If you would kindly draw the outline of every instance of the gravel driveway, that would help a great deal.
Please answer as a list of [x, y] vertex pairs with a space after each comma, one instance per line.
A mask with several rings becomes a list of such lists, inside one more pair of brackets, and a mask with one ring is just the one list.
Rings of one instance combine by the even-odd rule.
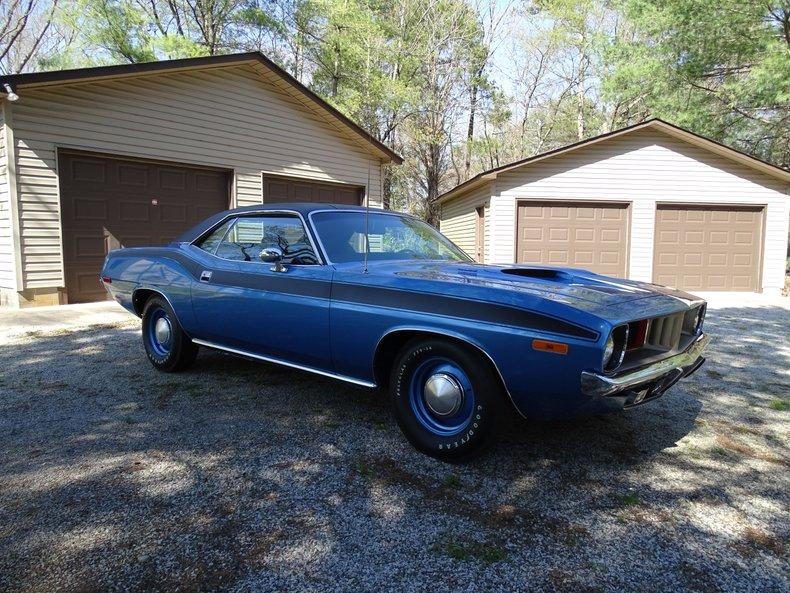
[[788, 422], [790, 401], [790, 299], [722, 301], [712, 303], [706, 328], [715, 337], [706, 366], [658, 401], [623, 414], [552, 424], [515, 420], [497, 447], [470, 465], [449, 466], [417, 454], [400, 435], [381, 394], [299, 372], [202, 351], [194, 368], [181, 375], [159, 374], [145, 360], [136, 318], [112, 317], [113, 322], [95, 325], [95, 318], [34, 332], [15, 324], [0, 341], [0, 590], [25, 591], [188, 590], [276, 591], [734, 591], [789, 591], [790, 458]]

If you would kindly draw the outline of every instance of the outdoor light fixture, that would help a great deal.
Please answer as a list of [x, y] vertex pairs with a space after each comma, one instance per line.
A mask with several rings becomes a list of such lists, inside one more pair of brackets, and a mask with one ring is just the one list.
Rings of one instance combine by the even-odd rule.
[[18, 100], [20, 98], [19, 97], [13, 90], [9, 83], [5, 83], [4, 82], [3, 87], [7, 95], [8, 100], [13, 102]]

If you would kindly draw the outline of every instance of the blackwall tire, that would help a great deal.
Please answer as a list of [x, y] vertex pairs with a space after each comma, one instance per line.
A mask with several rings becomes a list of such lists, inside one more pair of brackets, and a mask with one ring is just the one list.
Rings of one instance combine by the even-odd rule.
[[447, 462], [465, 461], [478, 454], [493, 441], [499, 429], [507, 401], [501, 383], [489, 361], [477, 350], [452, 341], [437, 339], [420, 339], [408, 343], [397, 356], [391, 377], [390, 395], [393, 412], [400, 428], [412, 445], [421, 452]]
[[166, 299], [155, 295], [146, 302], [142, 317], [142, 332], [143, 342], [148, 359], [154, 367], [163, 372], [176, 372], [186, 369], [194, 362], [199, 349], [184, 332], [180, 325], [176, 316]]

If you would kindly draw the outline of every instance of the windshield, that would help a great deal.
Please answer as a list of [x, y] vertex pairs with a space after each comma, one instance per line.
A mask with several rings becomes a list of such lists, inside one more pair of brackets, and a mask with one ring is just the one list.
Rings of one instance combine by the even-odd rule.
[[[369, 261], [412, 259], [454, 261], [472, 261], [467, 255], [432, 227], [424, 222], [405, 216], [371, 212], [367, 223], [369, 242]], [[338, 212], [318, 212], [311, 215], [311, 220], [330, 261], [334, 263], [360, 262], [364, 260], [365, 243], [366, 215], [364, 211]]]

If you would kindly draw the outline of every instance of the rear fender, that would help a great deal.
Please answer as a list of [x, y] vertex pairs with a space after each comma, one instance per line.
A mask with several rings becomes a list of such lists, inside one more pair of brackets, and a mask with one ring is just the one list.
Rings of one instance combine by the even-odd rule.
[[181, 263], [160, 253], [146, 253], [141, 249], [130, 249], [111, 253], [108, 257], [102, 275], [110, 277], [112, 281], [111, 286], [123, 289], [125, 302], [120, 303], [140, 317], [146, 300], [155, 292], [167, 300], [177, 317], [182, 328], [188, 333], [192, 333], [197, 326], [191, 303], [191, 288], [193, 281], [191, 274]]

